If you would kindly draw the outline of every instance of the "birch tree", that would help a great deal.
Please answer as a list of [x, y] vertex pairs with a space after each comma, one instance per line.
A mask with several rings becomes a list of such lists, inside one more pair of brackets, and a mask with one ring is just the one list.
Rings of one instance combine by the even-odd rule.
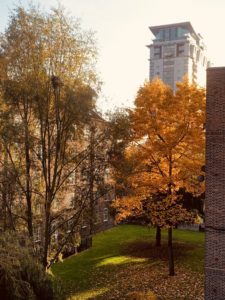
[[3, 119], [8, 122], [2, 124], [1, 136], [19, 187], [26, 200], [26, 213], [25, 217], [29, 234], [33, 237], [33, 209], [35, 200], [37, 196], [43, 207], [43, 221], [44, 227], [43, 238], [43, 264], [47, 266], [48, 253], [52, 229], [52, 206], [58, 194], [61, 190], [67, 179], [85, 157], [88, 151], [76, 151], [72, 141], [79, 131], [89, 119], [89, 112], [95, 109], [95, 101], [99, 87], [97, 75], [95, 70], [96, 54], [96, 47], [92, 32], [86, 32], [81, 29], [79, 22], [66, 14], [64, 9], [60, 6], [47, 14], [34, 7], [27, 9], [18, 6], [11, 15], [9, 25], [5, 32], [1, 37], [0, 62], [1, 74], [1, 90], [4, 107], [1, 112]]

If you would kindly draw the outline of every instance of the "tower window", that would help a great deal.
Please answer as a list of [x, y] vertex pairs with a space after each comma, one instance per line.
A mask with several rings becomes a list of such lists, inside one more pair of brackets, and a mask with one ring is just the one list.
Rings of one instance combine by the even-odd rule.
[[155, 46], [154, 49], [154, 58], [159, 59], [161, 58], [162, 54], [162, 47], [160, 46]]
[[175, 53], [175, 49], [173, 45], [167, 45], [169, 46], [165, 46], [164, 49], [163, 54], [164, 58], [170, 58], [174, 57]]
[[184, 55], [185, 45], [184, 43], [180, 43], [182, 44], [177, 44], [177, 54], [178, 58], [179, 56], [183, 56]]
[[171, 29], [171, 40], [173, 40], [177, 39], [177, 29], [178, 28], [174, 27], [172, 28]]
[[166, 28], [165, 31], [165, 40], [170, 40], [170, 28]]

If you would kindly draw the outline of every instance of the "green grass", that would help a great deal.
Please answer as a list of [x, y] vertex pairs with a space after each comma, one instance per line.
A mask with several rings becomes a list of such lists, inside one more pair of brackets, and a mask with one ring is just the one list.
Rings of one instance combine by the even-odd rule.
[[[131, 225], [121, 225], [107, 231], [97, 234], [93, 240], [93, 247], [75, 256], [68, 258], [62, 262], [55, 264], [52, 269], [53, 274], [61, 278], [67, 294], [73, 296], [72, 299], [104, 299], [98, 297], [110, 290], [114, 282], [116, 275], [126, 270], [127, 266], [130, 268], [137, 266], [141, 268], [149, 267], [162, 264], [161, 257], [156, 256], [161, 250], [162, 258], [167, 257], [166, 246], [155, 252], [150, 252], [155, 249], [151, 243], [154, 243], [155, 230], [143, 226]], [[180, 265], [193, 271], [202, 273], [203, 269], [203, 254], [204, 234], [198, 232], [174, 230], [174, 244], [175, 258], [177, 254], [176, 265]], [[162, 231], [162, 241], [166, 244], [166, 231]]]

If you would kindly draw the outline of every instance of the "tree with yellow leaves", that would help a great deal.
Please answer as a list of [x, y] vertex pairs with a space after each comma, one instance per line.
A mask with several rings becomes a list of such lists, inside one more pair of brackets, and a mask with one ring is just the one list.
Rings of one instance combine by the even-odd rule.
[[[48, 266], [50, 244], [55, 228], [54, 222], [63, 228], [65, 221], [59, 222], [59, 216], [55, 218], [54, 209], [69, 177], [77, 171], [80, 164], [89, 154], [89, 148], [84, 149], [78, 149], [74, 146], [75, 142], [80, 141], [80, 133], [85, 126], [91, 122], [91, 114], [95, 109], [95, 102], [100, 85], [95, 68], [97, 54], [95, 40], [92, 32], [82, 30], [78, 21], [69, 16], [60, 5], [47, 13], [43, 12], [37, 7], [31, 6], [27, 9], [21, 6], [16, 7], [12, 13], [6, 32], [0, 36], [0, 116], [0, 137], [3, 148], [7, 156], [8, 163], [17, 183], [19, 193], [25, 205], [18, 214], [18, 218], [25, 222], [30, 237], [34, 239], [34, 229], [37, 222], [35, 216], [35, 208], [38, 204], [41, 208], [42, 238], [42, 261], [44, 266]], [[73, 226], [77, 223], [84, 205], [80, 205], [74, 209]], [[65, 211], [65, 218], [70, 221], [66, 215], [66, 211], [61, 209], [61, 215]], [[58, 206], [63, 207], [63, 200]]]
[[129, 175], [129, 179], [132, 193], [127, 197], [117, 200], [114, 205], [119, 211], [119, 218], [130, 215], [135, 211], [142, 209], [140, 203], [144, 201], [146, 210], [152, 224], [158, 228], [168, 228], [169, 275], [174, 275], [174, 265], [172, 243], [172, 229], [177, 223], [190, 220], [194, 217], [183, 207], [181, 197], [178, 192], [182, 188], [193, 193], [201, 193], [202, 186], [199, 185], [197, 178], [201, 172], [201, 168], [204, 163], [204, 133], [203, 126], [205, 118], [205, 91], [194, 84], [190, 84], [186, 77], [183, 82], [177, 84], [177, 89], [174, 94], [172, 89], [157, 78], [151, 82], [146, 82], [139, 90], [135, 102], [135, 108], [131, 113], [131, 118], [133, 133], [133, 137], [132, 142], [126, 150], [126, 156], [131, 160], [138, 161], [135, 170]]

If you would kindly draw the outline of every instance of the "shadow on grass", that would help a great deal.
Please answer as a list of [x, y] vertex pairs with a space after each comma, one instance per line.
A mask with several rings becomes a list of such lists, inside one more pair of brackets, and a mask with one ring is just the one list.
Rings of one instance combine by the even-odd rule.
[[[168, 261], [168, 248], [166, 243], [163, 243], [160, 247], [156, 247], [153, 243], [149, 242], [140, 241], [136, 241], [125, 245], [121, 250], [121, 254], [124, 255], [136, 258], [144, 258], [152, 260]], [[174, 256], [176, 260], [182, 259], [187, 256], [189, 251], [194, 251], [197, 247], [194, 245], [188, 244], [175, 242], [173, 245]]]
[[[173, 246], [175, 265], [182, 266], [191, 270], [192, 271], [202, 273], [204, 268], [204, 249], [203, 245], [181, 242], [174, 241]], [[149, 261], [168, 262], [168, 248], [166, 242], [163, 242], [160, 247], [155, 247], [154, 243], [142, 241], [134, 241], [123, 246], [121, 250], [121, 255], [129, 256], [135, 258], [143, 258], [151, 260]]]

